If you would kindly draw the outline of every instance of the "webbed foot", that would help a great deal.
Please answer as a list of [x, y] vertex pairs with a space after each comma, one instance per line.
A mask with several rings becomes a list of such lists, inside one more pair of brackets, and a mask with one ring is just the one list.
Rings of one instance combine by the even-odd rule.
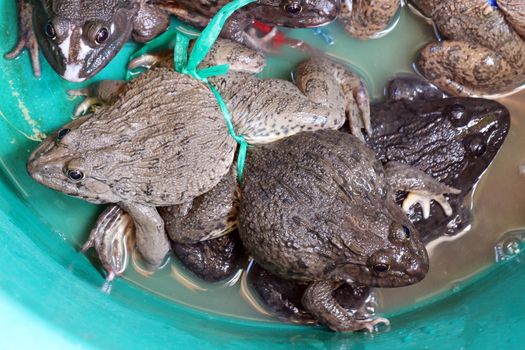
[[318, 281], [310, 284], [304, 293], [302, 299], [303, 306], [315, 316], [322, 323], [326, 325], [332, 330], [342, 332], [348, 332], [362, 330], [373, 332], [378, 324], [390, 324], [388, 320], [382, 317], [362, 319], [357, 319], [356, 313], [345, 309], [342, 305], [338, 303], [333, 294], [335, 290], [343, 284], [342, 282], [322, 281]]
[[85, 98], [76, 108], [73, 115], [76, 117], [86, 114], [96, 106], [110, 105], [121, 92], [126, 83], [125, 81], [117, 80], [105, 80], [91, 85], [85, 88], [77, 89], [71, 89], [67, 91], [69, 96], [85, 96]]
[[408, 214], [411, 207], [415, 204], [420, 204], [422, 208], [424, 218], [427, 219], [430, 214], [430, 206], [432, 199], [440, 205], [447, 216], [452, 215], [453, 211], [444, 194], [460, 194], [461, 190], [448, 186], [436, 180], [424, 172], [409, 165], [397, 162], [390, 162], [385, 165], [386, 176], [391, 188], [409, 193], [403, 203], [403, 208]]
[[35, 77], [41, 77], [41, 70], [39, 58], [39, 50], [37, 41], [32, 26], [32, 6], [29, 2], [22, 0], [17, 0], [18, 15], [18, 23], [19, 27], [18, 32], [18, 41], [13, 50], [5, 54], [5, 59], [12, 59], [16, 58], [21, 54], [23, 50], [27, 48], [29, 52]]
[[102, 290], [108, 294], [111, 289], [111, 283], [115, 277], [121, 276], [124, 272], [128, 264], [130, 250], [133, 244], [133, 237], [134, 227], [132, 218], [117, 205], [109, 205], [102, 213], [90, 233], [88, 240], [81, 248], [81, 252], [85, 252], [90, 248], [94, 247], [103, 267], [107, 272], [107, 276]]

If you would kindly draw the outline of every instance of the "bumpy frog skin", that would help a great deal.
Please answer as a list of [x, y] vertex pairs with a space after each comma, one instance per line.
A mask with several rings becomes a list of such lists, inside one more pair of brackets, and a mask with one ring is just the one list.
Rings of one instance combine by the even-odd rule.
[[487, 0], [465, 0], [461, 1], [449, 0], [410, 0], [426, 16], [432, 19], [439, 32], [445, 40], [429, 44], [421, 50], [416, 62], [418, 70], [434, 84], [451, 95], [469, 96], [493, 95], [507, 92], [525, 83], [525, 44], [524, 40], [525, 12], [525, 1], [508, 0], [497, 1], [498, 7], [491, 6]]
[[[169, 25], [168, 13], [172, 13], [200, 27], [204, 27], [215, 13], [229, 1], [219, 1], [131, 0], [95, 0], [91, 1], [71, 0], [17, 0], [19, 20], [19, 41], [15, 48], [5, 56], [9, 59], [17, 57], [25, 47], [29, 49], [35, 75], [40, 77], [39, 46], [54, 70], [65, 79], [74, 82], [80, 82], [93, 76], [105, 67], [131, 37], [137, 42], [147, 42], [164, 31]], [[248, 34], [246, 30], [255, 18], [272, 25], [280, 25], [292, 27], [310, 27], [325, 24], [334, 20], [339, 10], [340, 4], [339, 0], [306, 1], [287, 1], [262, 0], [246, 9], [242, 9], [231, 18], [222, 32], [222, 36], [256, 48], [264, 49], [265, 42]]]
[[248, 155], [241, 191], [239, 210], [239, 230], [243, 244], [255, 261], [280, 278], [311, 282], [302, 299], [303, 305], [323, 323], [337, 331], [351, 331], [371, 327], [377, 322], [373, 320], [358, 320], [334, 300], [332, 292], [345, 283], [377, 287], [401, 287], [421, 281], [428, 270], [428, 256], [417, 231], [394, 200], [394, 190], [431, 194], [435, 199], [446, 193], [459, 192], [438, 182], [422, 172], [408, 166], [393, 162], [384, 167], [375, 157], [374, 153], [356, 138], [347, 133], [330, 129], [309, 133], [301, 133], [267, 145], [254, 147]]
[[[50, 136], [34, 151], [28, 162], [28, 171], [35, 180], [53, 189], [96, 203], [116, 203], [134, 219], [138, 249], [149, 263], [159, 265], [169, 249], [163, 221], [155, 208], [160, 206], [183, 205], [188, 209], [194, 199], [215, 187], [231, 168], [237, 144], [229, 134], [216, 100], [207, 86], [197, 80], [160, 66], [142, 75], [123, 88], [121, 94], [111, 99], [112, 104], [97, 109], [94, 114], [77, 119]], [[369, 125], [368, 104], [366, 89], [359, 79], [342, 67], [327, 61], [309, 60], [300, 65], [297, 74], [298, 86], [286, 81], [272, 79], [259, 80], [250, 73], [230, 72], [227, 76], [211, 79], [228, 104], [236, 131], [252, 143], [264, 143], [306, 130], [329, 128], [338, 129], [346, 120], [346, 112], [358, 121], [358, 125]], [[208, 64], [220, 64], [222, 58], [246, 71], [259, 72], [264, 66], [264, 60], [260, 54], [233, 42], [224, 41], [213, 50], [208, 59]], [[355, 102], [361, 98], [362, 112]]]
[[469, 211], [463, 205], [463, 200], [495, 157], [504, 141], [510, 126], [510, 118], [508, 110], [501, 104], [491, 100], [471, 98], [443, 98], [442, 92], [418, 78], [405, 77], [396, 79], [389, 83], [387, 101], [372, 105], [372, 133], [367, 138], [367, 144], [375, 151], [378, 158], [384, 163], [392, 161], [407, 163], [425, 172], [441, 182], [461, 190], [461, 194], [449, 196], [454, 214], [448, 218], [436, 205], [431, 207], [430, 220], [425, 220], [423, 211], [417, 210], [411, 211], [409, 217], [422, 234], [422, 239], [426, 242], [444, 234], [455, 234], [470, 224]]
[[80, 82], [93, 76], [109, 63], [131, 36], [137, 41], [146, 42], [164, 31], [169, 25], [168, 13], [149, 5], [145, 1], [139, 0], [120, 1], [114, 0], [107, 1], [103, 0], [86, 1], [74, 0], [39, 0], [32, 2], [25, 0], [17, 0], [19, 15], [19, 42], [16, 48], [5, 57], [10, 58], [17, 57], [25, 46], [30, 50], [35, 75], [40, 76], [40, 65], [38, 59], [38, 46], [42, 49], [44, 56], [56, 72], [65, 79], [74, 82]]
[[353, 37], [360, 39], [366, 39], [375, 37], [385, 30], [392, 20], [398, 11], [401, 5], [401, 0], [343, 0], [340, 13], [338, 18], [344, 27], [346, 31], [350, 33]]

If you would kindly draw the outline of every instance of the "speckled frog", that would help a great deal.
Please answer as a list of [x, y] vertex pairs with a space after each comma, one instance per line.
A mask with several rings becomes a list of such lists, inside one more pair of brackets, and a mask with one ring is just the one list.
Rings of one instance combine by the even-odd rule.
[[365, 39], [382, 36], [401, 6], [401, 0], [343, 0], [340, 13], [338, 18], [346, 31], [356, 38]]
[[432, 43], [423, 48], [416, 62], [419, 71], [434, 84], [449, 94], [462, 96], [483, 95], [493, 95], [507, 92], [525, 83], [525, 2], [517, 0], [504, 0], [493, 2], [485, 0], [465, 0], [461, 1], [447, 0], [410, 0], [426, 16], [431, 18], [444, 40]]
[[[183, 205], [186, 211], [191, 207], [193, 199], [209, 191], [216, 186], [231, 168], [237, 144], [229, 134], [217, 101], [207, 85], [197, 80], [164, 67], [157, 67], [145, 73], [120, 89], [118, 95], [111, 98], [111, 104], [97, 109], [92, 115], [82, 117], [65, 126], [47, 138], [33, 153], [28, 162], [28, 171], [35, 180], [56, 190], [96, 203], [116, 203], [134, 219], [138, 249], [150, 264], [159, 264], [169, 249], [163, 221], [155, 207]], [[337, 129], [345, 122], [347, 113], [355, 131], [362, 137], [361, 129], [369, 126], [369, 107], [365, 88], [360, 79], [343, 67], [325, 60], [314, 59], [303, 62], [297, 69], [297, 85], [278, 79], [260, 80], [251, 74], [261, 70], [264, 65], [263, 55], [231, 41], [219, 41], [207, 57], [207, 64], [229, 63], [238, 70], [210, 80], [221, 93], [229, 108], [237, 134], [242, 134], [249, 143], [268, 142], [306, 130]]]
[[[74, 82], [80, 82], [93, 76], [109, 63], [131, 37], [138, 42], [147, 42], [166, 30], [169, 24], [169, 13], [173, 13], [203, 26], [223, 6], [230, 1], [206, 1], [138, 0], [95, 0], [91, 1], [71, 0], [17, 0], [19, 19], [19, 41], [13, 51], [5, 55], [9, 59], [17, 57], [25, 47], [29, 49], [35, 75], [40, 76], [40, 66], [38, 54], [38, 46], [42, 49], [44, 55], [55, 71], [65, 79]], [[245, 9], [238, 10], [227, 23], [222, 33], [224, 37], [249, 45], [254, 48], [265, 43], [254, 36], [245, 31], [255, 18], [272, 25], [280, 25], [294, 27], [309, 27], [331, 22], [339, 11], [339, 0], [308, 1], [270, 0], [261, 0]]]
[[241, 191], [239, 210], [239, 231], [243, 245], [256, 262], [280, 278], [310, 282], [302, 297], [302, 305], [318, 319], [335, 331], [351, 331], [371, 328], [383, 319], [356, 319], [352, 312], [343, 308], [334, 298], [333, 292], [344, 283], [374, 287], [400, 287], [415, 283], [423, 279], [428, 269], [428, 256], [419, 234], [395, 201], [393, 194], [395, 190], [403, 190], [435, 199], [444, 206], [443, 193], [457, 193], [457, 190], [442, 184], [417, 169], [395, 162], [387, 163], [384, 168], [373, 152], [352, 135], [340, 131], [321, 130], [313, 133], [301, 133], [267, 145], [252, 148], [248, 156]]

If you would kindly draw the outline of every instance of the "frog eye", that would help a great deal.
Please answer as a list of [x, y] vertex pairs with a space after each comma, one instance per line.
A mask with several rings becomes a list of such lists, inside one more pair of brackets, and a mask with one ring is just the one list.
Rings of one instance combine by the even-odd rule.
[[90, 43], [94, 45], [100, 45], [104, 43], [110, 37], [110, 32], [107, 26], [98, 22], [87, 22], [85, 32], [86, 36]]
[[468, 152], [478, 158], [483, 156], [486, 152], [487, 150], [487, 146], [484, 138], [480, 135], [476, 135], [467, 140], [466, 141], [465, 147]]
[[290, 3], [289, 3], [284, 6], [284, 9], [288, 15], [294, 16], [299, 14], [301, 13], [303, 9], [300, 3], [298, 2], [292, 2]]
[[405, 243], [409, 241], [410, 241], [411, 235], [411, 231], [407, 226], [403, 225], [396, 224], [392, 226], [390, 237], [392, 242], [397, 243]]
[[44, 29], [44, 33], [47, 37], [51, 39], [55, 39], [56, 37], [56, 32], [54, 27], [51, 22], [48, 22], [45, 27]]
[[379, 263], [373, 266], [373, 268], [374, 272], [378, 273], [382, 273], [386, 272], [390, 270], [390, 265], [383, 263]]
[[101, 44], [105, 42], [108, 39], [109, 35], [109, 30], [105, 27], [101, 27], [97, 32], [95, 36], [95, 42], [100, 45]]
[[84, 179], [85, 175], [84, 174], [81, 170], [77, 169], [68, 169], [66, 172], [67, 177], [71, 180], [75, 182], [78, 182]]
[[445, 114], [448, 118], [452, 124], [452, 125], [457, 127], [460, 126], [464, 126], [468, 121], [468, 114], [465, 106], [459, 103], [454, 103], [446, 109]]
[[59, 131], [57, 135], [57, 141], [59, 141], [63, 139], [71, 130], [68, 128], [64, 128], [60, 130]]

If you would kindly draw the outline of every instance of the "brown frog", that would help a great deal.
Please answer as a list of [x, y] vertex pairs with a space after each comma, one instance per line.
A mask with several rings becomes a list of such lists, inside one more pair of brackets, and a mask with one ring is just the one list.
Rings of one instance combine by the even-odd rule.
[[333, 292], [343, 284], [362, 285], [372, 287], [399, 287], [416, 283], [423, 279], [428, 269], [428, 256], [418, 232], [395, 202], [394, 191], [400, 189], [435, 199], [445, 207], [443, 193], [459, 193], [456, 189], [443, 185], [424, 173], [409, 166], [393, 162], [382, 165], [371, 150], [351, 134], [333, 130], [322, 130], [309, 133], [300, 133], [267, 145], [252, 148], [248, 156], [241, 190], [238, 221], [241, 239], [248, 253], [267, 270], [281, 278], [307, 282], [308, 286], [302, 297], [302, 304], [316, 319], [337, 331], [351, 331], [371, 328], [384, 320], [356, 319], [355, 314], [346, 310], [334, 299]]
[[[150, 264], [159, 265], [169, 249], [163, 221], [156, 208], [181, 204], [184, 210], [190, 209], [194, 199], [214, 188], [230, 170], [236, 149], [236, 142], [229, 134], [217, 101], [207, 85], [193, 78], [178, 73], [169, 68], [159, 67], [147, 72], [119, 89], [120, 93], [116, 96], [110, 95], [111, 104], [97, 109], [93, 114], [75, 120], [48, 137], [33, 153], [28, 162], [28, 171], [35, 180], [53, 189], [96, 203], [115, 203], [132, 217], [135, 225], [138, 249]], [[262, 55], [232, 41], [220, 41], [203, 65], [229, 62], [233, 66], [239, 65], [238, 70], [210, 80], [221, 93], [229, 108], [236, 133], [243, 135], [249, 143], [263, 143], [295, 134], [303, 130], [337, 129], [344, 123], [347, 115], [352, 121], [351, 125], [362, 139], [361, 128], [369, 125], [369, 114], [366, 90], [360, 79], [341, 66], [324, 60], [316, 59], [303, 62], [297, 69], [297, 85], [287, 81], [273, 79], [261, 80], [252, 75], [265, 65]]]
[[[19, 56], [24, 48], [29, 48], [35, 76], [40, 76], [40, 66], [38, 54], [39, 47], [54, 70], [65, 79], [74, 82], [79, 82], [92, 77], [108, 64], [130, 38], [142, 43], [150, 40], [166, 30], [169, 24], [169, 13], [173, 13], [203, 28], [212, 16], [229, 1], [207, 1], [141, 0], [95, 0], [91, 1], [71, 0], [17, 0], [19, 20], [19, 41], [15, 48], [4, 56], [9, 59]], [[261, 0], [245, 9], [241, 9], [229, 20], [222, 34], [223, 36], [251, 46], [263, 49], [264, 42], [247, 32], [247, 28], [255, 18], [272, 25], [282, 25], [292, 27], [308, 27], [320, 25], [332, 21], [339, 11], [339, 0], [325, 0], [319, 1]]]
[[376, 37], [381, 35], [391, 22], [394, 17], [401, 7], [401, 0], [343, 0], [340, 13], [338, 18], [347, 32], [348, 32], [354, 37], [360, 39], [366, 39]]
[[444, 40], [428, 44], [420, 52], [416, 62], [418, 70], [429, 80], [447, 93], [460, 96], [491, 95], [505, 93], [525, 83], [525, 44], [524, 39], [525, 5], [523, 1], [508, 1], [466, 0], [462, 1], [446, 0], [410, 0], [423, 14], [431, 19]]
[[4, 57], [11, 59], [17, 57], [25, 47], [29, 49], [35, 75], [40, 77], [40, 65], [38, 55], [38, 48], [42, 49], [44, 56], [56, 72], [65, 79], [74, 82], [80, 82], [93, 76], [105, 67], [131, 37], [138, 42], [145, 42], [165, 31], [169, 24], [169, 18], [166, 12], [141, 0], [115, 1], [95, 0], [91, 1], [69, 0], [17, 0], [19, 20], [19, 41], [15, 48]]

